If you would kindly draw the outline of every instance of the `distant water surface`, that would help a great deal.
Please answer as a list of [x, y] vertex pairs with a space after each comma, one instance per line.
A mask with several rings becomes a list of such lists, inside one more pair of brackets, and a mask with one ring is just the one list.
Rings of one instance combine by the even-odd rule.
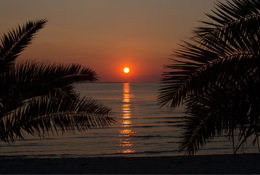
[[[107, 106], [113, 109], [111, 115], [116, 118], [117, 123], [105, 128], [99, 129], [94, 129], [83, 132], [77, 132], [74, 134], [67, 133], [63, 135], [47, 136], [41, 140], [35, 136], [28, 136], [26, 140], [19, 140], [9, 145], [1, 141], [0, 157], [11, 156], [38, 157], [42, 158], [85, 157], [123, 156], [170, 156], [179, 155], [178, 151], [178, 144], [181, 139], [180, 136], [182, 131], [180, 127], [183, 123], [183, 117], [184, 113], [182, 107], [171, 112], [165, 108], [160, 108], [157, 104], [157, 95], [159, 84], [155, 83], [81, 83], [75, 85], [75, 89], [83, 95], [91, 97], [101, 102]], [[196, 154], [232, 154], [232, 146], [230, 142], [227, 138], [223, 136], [213, 140]], [[249, 146], [245, 152], [257, 152], [257, 149]]]

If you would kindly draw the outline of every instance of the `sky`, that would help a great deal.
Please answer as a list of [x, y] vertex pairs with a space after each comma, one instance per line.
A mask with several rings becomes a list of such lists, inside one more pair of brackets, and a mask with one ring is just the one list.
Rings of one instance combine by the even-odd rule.
[[[0, 0], [0, 24], [1, 22], [0, 34], [7, 33], [9, 29], [15, 28], [18, 24], [23, 25], [28, 20], [47, 19], [48, 21], [45, 27], [37, 33], [31, 44], [23, 51], [17, 61], [29, 60], [42, 61], [65, 64], [76, 63], [94, 70], [97, 74], [99, 78], [99, 82], [160, 82], [162, 72], [167, 70], [163, 67], [171, 62], [169, 58], [173, 50], [178, 49], [178, 44], [192, 36], [193, 29], [202, 25], [199, 21], [203, 20], [208, 21], [210, 19], [204, 13], [212, 13], [211, 10], [215, 7], [216, 0], [46, 0], [42, 1], [28, 0]], [[129, 67], [130, 72], [126, 74], [123, 71], [124, 67]], [[218, 0], [222, 3], [226, 0]]]

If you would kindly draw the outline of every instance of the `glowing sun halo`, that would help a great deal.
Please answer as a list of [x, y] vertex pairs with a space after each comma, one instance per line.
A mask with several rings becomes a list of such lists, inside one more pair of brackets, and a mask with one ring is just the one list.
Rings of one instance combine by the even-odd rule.
[[124, 69], [124, 73], [129, 73], [130, 69], [126, 67]]

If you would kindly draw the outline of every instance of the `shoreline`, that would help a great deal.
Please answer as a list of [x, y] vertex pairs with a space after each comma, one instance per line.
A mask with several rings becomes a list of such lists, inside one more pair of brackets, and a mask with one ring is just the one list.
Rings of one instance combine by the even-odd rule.
[[23, 159], [19, 158], [7, 159], [0, 159], [0, 174], [53, 174], [191, 174], [224, 174], [259, 174], [260, 172], [259, 166], [260, 162], [260, 153], [248, 153], [246, 154], [239, 154], [235, 155], [231, 154], [207, 155], [196, 155], [191, 157], [185, 156], [172, 156], [150, 157], [109, 157], [75, 158], [27, 158]]

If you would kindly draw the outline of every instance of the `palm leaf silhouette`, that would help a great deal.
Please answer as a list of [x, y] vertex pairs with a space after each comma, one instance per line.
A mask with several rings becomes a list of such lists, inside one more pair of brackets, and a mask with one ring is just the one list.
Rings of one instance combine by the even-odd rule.
[[24, 132], [31, 134], [35, 134], [41, 137], [45, 134], [49, 132], [66, 132], [64, 131], [72, 132], [76, 130], [80, 131], [88, 129], [107, 126], [114, 122], [113, 118], [112, 118], [107, 115], [110, 111], [110, 109], [95, 101], [89, 98], [79, 98], [72, 100], [66, 96], [60, 94], [55, 96], [49, 97], [42, 97], [34, 98], [2, 117], [1, 127], [0, 138], [6, 142], [13, 141], [18, 138], [24, 139]]
[[2, 38], [1, 37], [0, 54], [0, 73], [3, 73], [10, 65], [19, 55], [21, 51], [23, 51], [26, 46], [31, 43], [31, 41], [33, 37], [39, 30], [43, 28], [47, 21], [46, 19], [42, 20], [30, 21], [23, 26], [22, 27], [18, 25], [19, 26], [15, 29], [9, 31], [8, 34], [4, 34]]
[[[181, 45], [179, 50], [175, 51], [172, 58], [173, 64], [166, 66], [170, 71], [163, 73], [162, 84], [158, 98], [159, 102], [162, 106], [167, 105], [173, 109], [181, 104], [186, 105], [186, 120], [185, 131], [180, 146], [180, 151], [184, 150], [193, 155], [197, 150], [217, 135], [227, 132], [233, 143], [234, 153], [245, 143], [248, 137], [254, 135], [255, 141], [258, 140], [259, 128], [259, 101], [260, 95], [257, 88], [259, 87], [259, 51], [260, 45], [259, 41], [260, 35], [259, 31], [260, 25], [260, 2], [253, 0], [246, 1], [238, 0], [227, 1], [227, 5], [223, 3], [218, 2], [213, 15], [206, 15], [214, 22], [210, 22], [201, 21], [206, 26], [197, 28], [193, 31], [194, 35], [189, 42], [185, 42]], [[236, 131], [238, 131], [238, 143], [234, 144], [234, 136]]]
[[25, 133], [42, 137], [46, 134], [52, 133], [81, 131], [88, 129], [107, 126], [116, 121], [109, 114], [111, 109], [96, 101], [88, 97], [82, 97], [74, 91], [73, 83], [83, 82], [81, 81], [92, 82], [98, 80], [96, 73], [89, 68], [76, 64], [67, 65], [28, 61], [16, 63], [15, 60], [23, 49], [28, 45], [37, 31], [43, 27], [47, 20], [38, 20], [34, 22], [30, 21], [22, 27], [18, 26], [18, 29], [13, 30], [3, 37], [0, 55], [1, 55], [0, 87], [0, 139], [9, 143], [19, 139], [25, 139]]

